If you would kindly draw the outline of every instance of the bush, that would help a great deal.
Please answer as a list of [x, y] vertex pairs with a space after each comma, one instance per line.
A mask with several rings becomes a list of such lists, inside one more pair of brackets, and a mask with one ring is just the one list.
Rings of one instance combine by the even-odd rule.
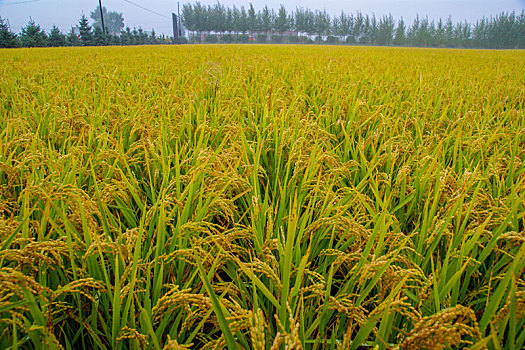
[[337, 37], [333, 36], [331, 36], [331, 35], [327, 37], [326, 43], [331, 44], [336, 44], [340, 41], [339, 40]]
[[222, 36], [221, 41], [223, 43], [233, 43], [235, 40], [234, 36], [231, 34], [226, 34]]
[[242, 34], [237, 37], [237, 42], [240, 43], [248, 43], [249, 41], [249, 35], [247, 34]]
[[272, 35], [272, 43], [282, 43], [283, 41], [283, 37], [280, 35]]
[[355, 44], [356, 42], [356, 41], [355, 37], [350, 35], [350, 36], [347, 37], [345, 41], [348, 44]]
[[292, 36], [288, 37], [288, 42], [292, 44], [296, 44], [300, 43], [300, 37], [296, 36]]
[[205, 43], [218, 43], [219, 40], [217, 36], [215, 35], [207, 35], [205, 38]]

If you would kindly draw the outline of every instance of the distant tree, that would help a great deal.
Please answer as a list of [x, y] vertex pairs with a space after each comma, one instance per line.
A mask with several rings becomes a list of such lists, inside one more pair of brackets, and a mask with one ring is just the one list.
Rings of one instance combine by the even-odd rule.
[[419, 29], [415, 34], [416, 38], [417, 46], [422, 46], [426, 47], [430, 46], [432, 41], [430, 24], [428, 18], [426, 17], [421, 20], [419, 27]]
[[137, 31], [137, 44], [142, 45], [148, 44], [148, 35], [143, 29], [139, 27], [139, 28]]
[[272, 11], [266, 6], [265, 6], [262, 11], [258, 14], [260, 26], [261, 31], [265, 32], [266, 34], [270, 33], [272, 29], [273, 15]]
[[406, 27], [403, 18], [401, 18], [398, 23], [393, 41], [394, 45], [404, 45], [406, 40]]
[[182, 8], [182, 22], [185, 27], [186, 28], [190, 31], [192, 32], [196, 31], [196, 29], [194, 15], [193, 5], [189, 4], [184, 4]]
[[377, 39], [377, 43], [381, 45], [390, 45], [393, 43], [395, 23], [393, 18], [391, 15], [385, 16], [380, 19], [379, 24]]
[[[107, 33], [111, 35], [118, 35], [124, 27], [124, 21], [123, 14], [118, 12], [111, 11], [107, 11], [106, 7], [102, 8], [104, 19], [104, 23]], [[102, 28], [102, 24], [100, 12], [100, 6], [97, 6], [95, 10], [90, 13], [90, 18], [94, 20], [93, 28], [98, 28], [96, 27]]]
[[132, 45], [140, 45], [140, 42], [141, 38], [140, 38], [138, 30], [135, 27], [131, 33], [132, 35]]
[[117, 35], [111, 35], [106, 38], [108, 46], [109, 45], [121, 45], [121, 38]]
[[313, 11], [309, 9], [297, 8], [295, 15], [295, 19], [293, 24], [296, 31], [302, 33], [306, 33], [312, 35], [316, 33], [315, 22], [315, 15]]
[[227, 8], [226, 11], [225, 20], [224, 18], [225, 22], [226, 31], [231, 33], [234, 29], [233, 24], [234, 26], [233, 16], [233, 12], [231, 8]]
[[4, 19], [0, 17], [0, 48], [13, 48], [17, 46], [17, 35], [11, 32], [11, 31], [8, 25]]
[[58, 28], [55, 24], [50, 32], [47, 43], [48, 43], [48, 46], [55, 47], [65, 46], [66, 42], [66, 36], [60, 32], [59, 28]]
[[154, 45], [159, 43], [159, 41], [157, 37], [154, 29], [152, 29], [149, 37], [148, 40], [149, 43]]
[[258, 29], [259, 25], [257, 19], [257, 15], [254, 8], [252, 4], [250, 2], [249, 8], [247, 13], [248, 15], [248, 28], [249, 32], [253, 35], [254, 32]]
[[[458, 30], [459, 40], [461, 47], [465, 47], [467, 48], [471, 47], [472, 41], [472, 29], [470, 24], [465, 21], [464, 23], [459, 23], [458, 26]], [[517, 43], [517, 39], [516, 37], [514, 41], [513, 39], [513, 43]]]
[[[430, 21], [427, 17], [418, 17], [410, 24], [404, 22], [402, 18], [396, 25], [392, 16], [388, 15], [378, 18], [358, 12], [354, 15], [329, 16], [325, 11], [313, 11], [307, 8], [298, 7], [294, 12], [288, 12], [282, 4], [277, 12], [266, 6], [257, 13], [251, 3], [247, 11], [242, 7], [228, 7], [220, 4], [212, 5], [203, 5], [197, 1], [194, 5], [188, 4], [183, 6], [182, 12], [184, 26], [192, 33], [226, 33], [235, 34], [239, 42], [239, 34], [243, 33], [242, 42], [246, 39], [246, 32], [264, 34], [257, 36], [257, 41], [262, 43], [275, 31], [279, 33], [292, 29], [297, 32], [298, 38], [289, 38], [290, 42], [300, 42], [300, 34], [316, 35], [318, 41], [325, 37], [335, 36], [329, 40], [337, 42], [341, 39], [347, 43], [355, 43], [389, 45], [408, 45], [428, 47], [475, 47], [498, 48], [525, 48], [525, 9], [521, 14], [511, 13], [502, 13], [497, 16], [482, 20], [473, 25], [466, 22], [454, 24], [450, 16], [447, 20]], [[231, 42], [236, 41], [231, 35], [220, 40]], [[272, 37], [274, 41], [281, 41], [279, 36]]]
[[83, 14], [79, 23], [80, 40], [83, 46], [86, 46], [93, 45], [93, 34], [91, 26], [89, 24], [87, 17]]
[[28, 23], [22, 30], [20, 37], [21, 45], [25, 47], [42, 47], [46, 46], [47, 34], [41, 29], [40, 25], [36, 24], [31, 18]]
[[102, 28], [100, 27], [96, 27], [94, 28], [93, 39], [93, 45], [98, 46], [102, 46], [107, 45], [107, 37], [103, 32]]
[[295, 12], [295, 23], [294, 29], [298, 32], [302, 32], [302, 33], [306, 32], [306, 10], [298, 7]]
[[352, 36], [356, 43], [357, 42], [361, 42], [365, 31], [365, 18], [361, 12], [357, 12], [357, 13], [354, 19], [353, 33]]
[[248, 15], [243, 5], [242, 7], [241, 5], [239, 21], [239, 30], [243, 35], [243, 39], [244, 37], [244, 33], [245, 35], [248, 30]]
[[278, 11], [274, 21], [274, 30], [281, 34], [290, 29], [290, 19], [288, 15], [284, 6], [285, 5], [281, 5]]
[[518, 19], [517, 23], [518, 38], [519, 36], [518, 43], [520, 49], [525, 49], [525, 9], [523, 9]]
[[315, 12], [314, 23], [314, 32], [318, 35], [320, 40], [320, 36], [326, 36], [330, 34], [331, 26], [331, 19], [327, 12], [325, 11], [317, 11]]
[[121, 37], [120, 35], [121, 41], [121, 45], [133, 45], [134, 43], [134, 39], [130, 28], [128, 27], [126, 27], [126, 29], [122, 31], [121, 32]]
[[[343, 12], [342, 11], [340, 15], [337, 19], [337, 22], [334, 22], [335, 35], [336, 34], [343, 36], [348, 36], [352, 34], [353, 26], [353, 17], [347, 15]], [[337, 23], [337, 26], [335, 26], [335, 23]]]
[[445, 25], [444, 30], [445, 31], [444, 38], [444, 46], [447, 47], [453, 47], [454, 45], [454, 25], [452, 21], [452, 18], [449, 16]]
[[224, 5], [217, 3], [212, 7], [208, 7], [210, 25], [214, 28], [213, 31], [223, 33], [227, 30], [226, 25], [226, 9]]
[[75, 28], [71, 28], [70, 32], [66, 35], [66, 44], [69, 46], [80, 46], [81, 44], [80, 38], [76, 31], [75, 32]]
[[370, 25], [367, 37], [368, 37], [368, 43], [373, 44], [377, 43], [378, 42], [379, 28], [379, 24], [375, 15], [376, 14], [372, 14], [372, 16], [370, 20]]
[[434, 38], [435, 46], [440, 47], [444, 47], [446, 38], [445, 35], [445, 27], [442, 19], [440, 18], [437, 24], [437, 26], [434, 34]]
[[419, 16], [416, 16], [416, 17], [412, 24], [407, 30], [407, 42], [411, 45], [418, 46], [417, 37], [418, 34], [420, 29], [420, 21]]
[[375, 18], [375, 14], [372, 19], [369, 15], [365, 15], [364, 17], [362, 29], [362, 34], [360, 37], [360, 43], [365, 44], [370, 44], [374, 42], [374, 38], [376, 29], [375, 26], [377, 23]]
[[197, 32], [202, 33], [200, 32], [208, 31], [209, 26], [208, 23], [208, 14], [207, 7], [197, 2], [194, 7], [194, 15], [195, 25], [197, 29]]

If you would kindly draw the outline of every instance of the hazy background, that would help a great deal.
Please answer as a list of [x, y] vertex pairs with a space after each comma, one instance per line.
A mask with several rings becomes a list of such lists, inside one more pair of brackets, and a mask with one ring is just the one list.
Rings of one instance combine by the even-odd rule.
[[[421, 17], [427, 16], [431, 20], [451, 16], [454, 22], [466, 20], [472, 23], [484, 16], [493, 16], [505, 11], [509, 12], [513, 11], [520, 12], [525, 8], [525, 0], [362, 0], [348, 1], [340, 0], [310, 1], [288, 0], [251, 0], [257, 11], [266, 5], [277, 10], [281, 3], [290, 11], [300, 6], [314, 10], [325, 10], [332, 15], [339, 14], [342, 10], [348, 13], [355, 13], [359, 11], [366, 14], [374, 14], [378, 16], [389, 13], [393, 15], [396, 20], [402, 17], [410, 24], [417, 14]], [[89, 18], [90, 12], [94, 10], [98, 4], [98, 0], [0, 0], [0, 17], [8, 19], [12, 30], [18, 33], [27, 23], [31, 17], [48, 32], [55, 23], [65, 34], [69, 31], [71, 27], [77, 25], [80, 18], [83, 13]], [[177, 1], [169, 0], [132, 0], [132, 2], [164, 15], [162, 16], [149, 12], [123, 0], [103, 0], [102, 5], [110, 11], [122, 12], [126, 26], [132, 27], [141, 27], [148, 31], [153, 28], [156, 32], [171, 35], [171, 12], [177, 12]], [[249, 6], [250, 1], [232, 0], [219, 1], [224, 5]], [[201, 0], [203, 4], [216, 4], [215, 0]], [[189, 1], [184, 1], [179, 3], [182, 10], [182, 5]]]

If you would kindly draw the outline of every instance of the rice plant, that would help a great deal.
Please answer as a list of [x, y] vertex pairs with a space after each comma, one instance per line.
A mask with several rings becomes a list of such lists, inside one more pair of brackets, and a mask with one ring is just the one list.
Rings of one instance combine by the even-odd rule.
[[123, 349], [435, 349], [459, 348], [520, 349], [525, 346], [525, 109], [525, 53], [518, 51], [430, 50], [398, 48], [282, 46], [232, 46], [69, 48], [0, 51], [0, 343], [0, 348]]

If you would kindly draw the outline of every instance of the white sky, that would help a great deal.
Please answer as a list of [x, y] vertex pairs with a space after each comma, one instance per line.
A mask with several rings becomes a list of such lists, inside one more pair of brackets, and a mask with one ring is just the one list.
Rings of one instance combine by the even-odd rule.
[[[314, 9], [325, 10], [332, 15], [339, 14], [342, 10], [348, 13], [355, 13], [359, 11], [366, 14], [374, 14], [378, 16], [390, 13], [397, 19], [401, 17], [410, 22], [418, 15], [423, 17], [427, 16], [432, 20], [451, 16], [455, 22], [466, 20], [473, 23], [480, 17], [495, 15], [504, 11], [510, 12], [514, 10], [519, 13], [525, 8], [525, 0], [346, 0], [326, 0], [322, 2], [293, 0], [252, 0], [254, 7], [258, 10], [266, 5], [277, 10], [281, 3], [289, 10], [293, 10], [298, 6]], [[72, 26], [76, 25], [83, 12], [88, 18], [90, 13], [98, 4], [98, 0], [0, 0], [0, 17], [8, 19], [13, 32], [20, 32], [22, 27], [26, 25], [30, 17], [43, 27], [48, 32], [54, 23], [64, 32], [68, 32]], [[102, 4], [110, 11], [122, 12], [126, 26], [135, 27], [141, 27], [148, 31], [154, 28], [156, 32], [171, 35], [171, 12], [177, 12], [177, 0], [130, 0], [133, 2], [166, 16], [164, 17], [147, 11], [122, 0], [102, 0]], [[250, 1], [236, 0], [224, 0], [220, 2], [226, 5], [249, 6]], [[215, 0], [200, 0], [204, 4], [216, 4]], [[181, 1], [181, 8], [188, 1]]]

